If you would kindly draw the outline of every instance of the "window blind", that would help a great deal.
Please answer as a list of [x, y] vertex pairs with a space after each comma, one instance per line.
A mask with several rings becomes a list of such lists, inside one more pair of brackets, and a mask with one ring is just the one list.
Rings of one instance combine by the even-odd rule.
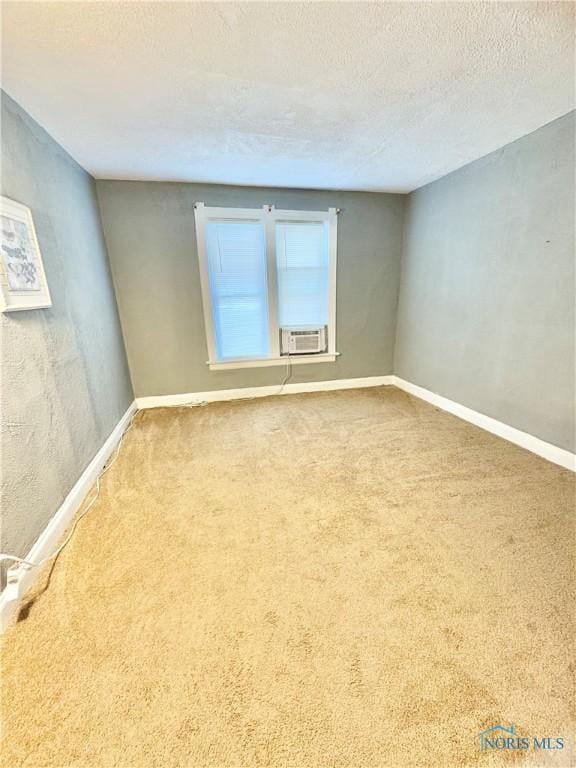
[[329, 270], [329, 250], [327, 225], [322, 222], [278, 222], [276, 226], [276, 248], [278, 295], [278, 313], [280, 327], [301, 326], [319, 326], [328, 325]]
[[264, 357], [268, 355], [269, 349], [265, 232], [263, 222], [237, 220], [233, 221], [211, 221], [206, 223], [206, 245], [212, 301], [214, 328], [218, 359], [222, 360], [249, 357]]

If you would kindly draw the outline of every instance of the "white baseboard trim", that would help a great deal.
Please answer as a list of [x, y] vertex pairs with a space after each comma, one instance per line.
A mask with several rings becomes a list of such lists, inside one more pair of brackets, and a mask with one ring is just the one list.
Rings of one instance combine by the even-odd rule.
[[[191, 405], [200, 403], [303, 393], [383, 386], [391, 385], [569, 470], [576, 471], [576, 455], [568, 451], [508, 425], [412, 383], [393, 375], [287, 384], [282, 388], [278, 385], [138, 398], [133, 402], [98, 452], [86, 468], [56, 513], [26, 556], [27, 560], [34, 562], [42, 560], [53, 552], [93, 484], [101, 472], [136, 410], [160, 407]], [[18, 609], [21, 598], [37, 576], [37, 569], [23, 565], [10, 571], [9, 583], [0, 595], [0, 632], [4, 629]]]
[[400, 378], [392, 375], [390, 384], [408, 393], [485, 430], [519, 446], [566, 469], [576, 471], [576, 455], [568, 451], [467, 407]]
[[[53, 553], [90, 489], [103, 469], [137, 409], [135, 400], [127, 410], [103, 445], [88, 465], [61, 505], [24, 559], [37, 563]], [[9, 570], [9, 582], [0, 595], [0, 632], [3, 631], [19, 607], [20, 600], [37, 576], [40, 569], [24, 565]]]
[[212, 402], [265, 397], [279, 395], [392, 385], [437, 407], [567, 469], [576, 471], [576, 455], [568, 451], [444, 397], [394, 375], [286, 384], [283, 388], [279, 385], [220, 390], [192, 393], [143, 397], [135, 399], [138, 409], [195, 405], [205, 402]]
[[239, 399], [246, 399], [280, 395], [357, 388], [363, 388], [387, 385], [393, 383], [394, 376], [387, 375], [370, 377], [349, 379], [340, 379], [316, 382], [290, 383], [283, 386], [277, 385], [221, 390], [171, 395], [152, 396], [137, 398], [136, 402], [138, 409], [192, 405], [207, 402], [225, 401]]

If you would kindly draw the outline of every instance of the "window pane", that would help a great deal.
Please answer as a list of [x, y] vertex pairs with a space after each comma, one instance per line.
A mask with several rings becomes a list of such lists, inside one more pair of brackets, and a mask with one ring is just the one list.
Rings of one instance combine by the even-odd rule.
[[304, 223], [285, 223], [276, 224], [276, 251], [278, 275], [278, 311], [280, 327], [301, 326], [320, 326], [328, 324], [329, 259], [327, 226], [322, 222]]
[[209, 270], [217, 353], [219, 360], [247, 357], [264, 357], [269, 353], [265, 240], [264, 227], [260, 222], [240, 221], [209, 221], [206, 225], [206, 244]]

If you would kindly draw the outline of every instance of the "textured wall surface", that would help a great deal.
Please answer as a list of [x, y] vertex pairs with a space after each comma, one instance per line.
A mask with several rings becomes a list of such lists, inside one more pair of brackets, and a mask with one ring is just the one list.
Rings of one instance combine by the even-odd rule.
[[338, 235], [337, 348], [341, 355], [337, 362], [294, 366], [291, 381], [298, 382], [389, 374], [392, 370], [400, 261], [404, 196], [360, 193], [297, 191], [151, 182], [98, 181], [97, 189], [135, 393], [139, 396], [158, 395], [281, 383], [286, 371], [281, 367], [209, 372], [202, 306], [193, 209], [194, 202], [234, 207], [260, 207], [267, 202], [286, 209], [325, 209], [340, 206]]
[[575, 357], [574, 258], [574, 111], [535, 132], [410, 195], [407, 208], [394, 373], [403, 378], [566, 449], [574, 450]]
[[102, 235], [93, 180], [36, 123], [7, 96], [2, 93], [2, 194], [31, 207], [53, 301], [53, 308], [0, 314], [2, 418], [1, 515], [2, 552], [25, 555], [133, 399], [104, 241]]
[[247, 185], [408, 192], [529, 133], [574, 108], [574, 2], [467, 2], [14, 2], [3, 3], [3, 77], [6, 89], [95, 177], [205, 182]]

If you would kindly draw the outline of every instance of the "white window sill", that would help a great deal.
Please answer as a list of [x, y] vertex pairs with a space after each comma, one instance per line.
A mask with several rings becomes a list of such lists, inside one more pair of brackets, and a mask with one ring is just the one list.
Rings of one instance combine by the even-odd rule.
[[208, 361], [209, 370], [226, 370], [248, 368], [279, 366], [286, 366], [289, 364], [308, 364], [334, 362], [340, 353], [321, 353], [323, 354], [303, 355], [302, 354], [272, 358], [247, 359], [222, 362], [214, 362]]

